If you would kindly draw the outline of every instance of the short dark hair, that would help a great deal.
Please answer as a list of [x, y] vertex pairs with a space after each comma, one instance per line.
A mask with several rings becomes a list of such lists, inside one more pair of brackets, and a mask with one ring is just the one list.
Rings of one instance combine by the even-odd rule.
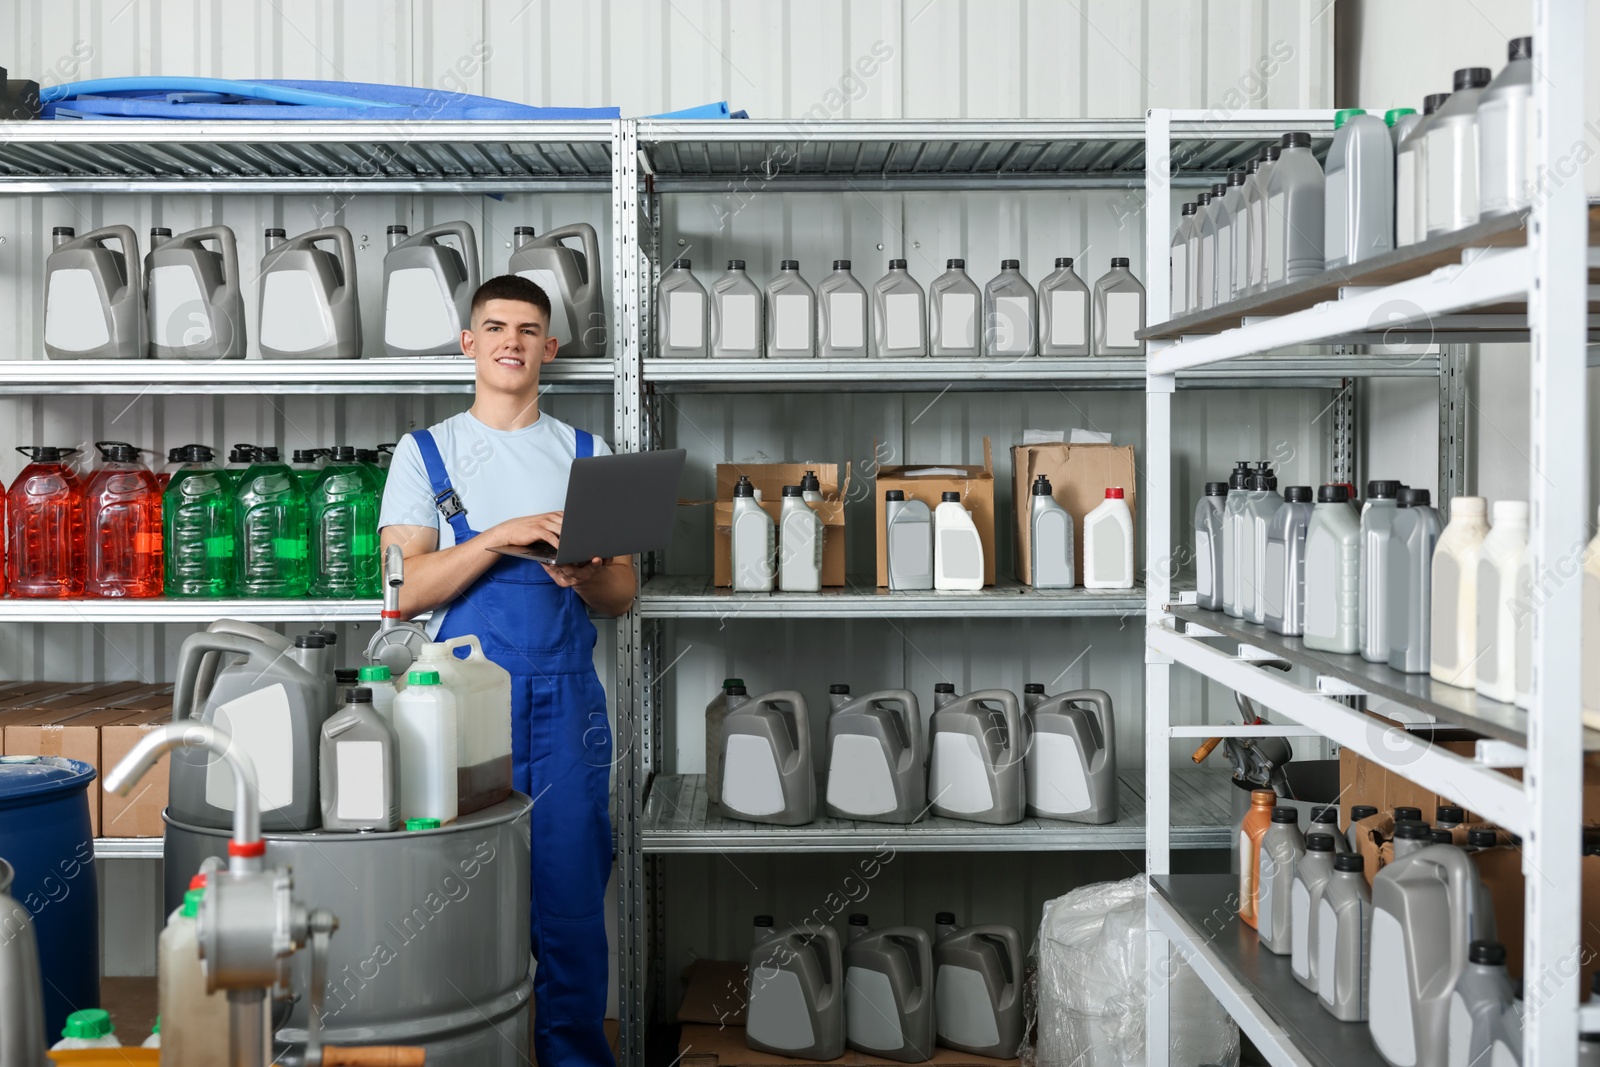
[[471, 315], [474, 319], [482, 307], [492, 300], [509, 300], [531, 304], [542, 312], [548, 329], [551, 316], [550, 298], [540, 286], [522, 276], [507, 274], [491, 278], [481, 284], [472, 297]]

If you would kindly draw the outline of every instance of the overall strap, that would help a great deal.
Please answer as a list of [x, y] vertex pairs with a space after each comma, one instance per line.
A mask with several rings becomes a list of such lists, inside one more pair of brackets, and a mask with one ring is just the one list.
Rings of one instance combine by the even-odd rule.
[[592, 434], [585, 430], [575, 428], [575, 458], [591, 458], [594, 454], [594, 439]]
[[412, 432], [422, 457], [434, 496], [434, 502], [437, 509], [449, 522], [457, 543], [463, 543], [475, 535], [468, 522], [465, 509], [462, 505], [459, 496], [452, 486], [436, 441], [429, 430], [425, 429]]

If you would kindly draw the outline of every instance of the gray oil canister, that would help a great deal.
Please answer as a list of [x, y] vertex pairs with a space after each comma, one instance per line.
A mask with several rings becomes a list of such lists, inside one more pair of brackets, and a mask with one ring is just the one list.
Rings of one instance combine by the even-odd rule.
[[1427, 236], [1428, 220], [1427, 195], [1426, 136], [1436, 113], [1448, 101], [1449, 93], [1425, 96], [1423, 112], [1402, 135], [1396, 150], [1396, 238], [1397, 248], [1425, 240]]
[[782, 260], [779, 272], [765, 288], [766, 347], [768, 358], [777, 359], [812, 358], [816, 356], [816, 327], [818, 315], [815, 292], [800, 274], [798, 260]]
[[1076, 583], [1073, 521], [1071, 516], [1054, 498], [1052, 485], [1046, 475], [1036, 475], [1031, 491], [1030, 541], [1032, 586], [1037, 589], [1055, 589], [1072, 588]]
[[730, 695], [723, 725], [723, 780], [720, 798], [724, 814], [737, 819], [777, 825], [800, 825], [811, 821], [816, 807], [809, 715], [804, 697], [796, 691], [777, 691], [753, 699]]
[[1267, 189], [1267, 227], [1266, 286], [1318, 275], [1324, 268], [1323, 248], [1325, 188], [1324, 174], [1311, 149], [1310, 134], [1303, 132], [1291, 132], [1283, 136], [1280, 156], [1272, 169]]
[[851, 273], [851, 260], [833, 260], [833, 271], [818, 285], [818, 336], [819, 356], [823, 358], [860, 359], [869, 357], [868, 303], [866, 291]]
[[1170, 313], [1172, 317], [1191, 313], [1197, 309], [1191, 302], [1195, 286], [1191, 274], [1197, 205], [1193, 202], [1182, 204], [1180, 220], [1170, 244], [1169, 253], [1170, 275]]
[[[172, 238], [169, 231], [152, 230], [152, 246], [145, 259], [149, 352], [152, 358], [206, 359], [241, 359], [246, 357], [246, 334], [243, 293], [239, 270], [236, 237], [231, 227], [219, 225], [189, 231]], [[205, 246], [214, 241], [216, 251]]]
[[876, 355], [885, 358], [922, 357], [928, 355], [926, 296], [921, 286], [908, 272], [906, 259], [890, 259], [886, 274], [874, 284], [872, 295], [872, 317]]
[[658, 352], [662, 358], [705, 358], [708, 354], [708, 301], [705, 289], [693, 275], [691, 259], [677, 258], [662, 276], [657, 289]]
[[1221, 605], [1227, 615], [1237, 618], [1242, 617], [1239, 605], [1240, 572], [1238, 566], [1239, 540], [1242, 535], [1241, 514], [1246, 502], [1248, 485], [1251, 474], [1249, 461], [1236, 461], [1236, 466], [1229, 478], [1229, 492], [1224, 502], [1223, 519], [1223, 541], [1221, 583]]
[[744, 259], [728, 260], [727, 272], [713, 284], [711, 295], [711, 357], [716, 358], [733, 358], [750, 359], [761, 358], [763, 354], [764, 329], [762, 319], [763, 299], [761, 290], [746, 272]]
[[1262, 946], [1276, 955], [1289, 955], [1292, 947], [1292, 893], [1295, 870], [1305, 852], [1304, 838], [1298, 826], [1298, 810], [1292, 807], [1278, 806], [1273, 809], [1271, 823], [1261, 840], [1259, 848], [1257, 902], [1257, 928]]
[[1400, 144], [1422, 118], [1414, 108], [1393, 108], [1385, 112], [1385, 121], [1388, 127], [1392, 146], [1397, 158]]
[[1479, 133], [1477, 123], [1478, 99], [1491, 80], [1488, 68], [1460, 68], [1453, 73], [1453, 93], [1431, 118], [1425, 132], [1426, 195], [1427, 207], [1426, 234], [1431, 237], [1477, 223], [1479, 216]]
[[1335, 851], [1342, 852], [1350, 850], [1345, 833], [1339, 829], [1339, 810], [1336, 804], [1313, 806], [1310, 811], [1310, 824], [1307, 829], [1308, 841], [1311, 834], [1320, 833], [1333, 837]]
[[1014, 928], [994, 924], [957, 928], [953, 913], [941, 912], [935, 918], [934, 954], [937, 1044], [970, 1053], [1004, 1059], [1015, 1057], [1024, 1035], [1023, 1000], [1023, 964], [1021, 939]]
[[[261, 261], [259, 281], [258, 328], [261, 356], [268, 359], [355, 359], [362, 355], [362, 328], [357, 296], [355, 247], [349, 229], [338, 225], [315, 229], [286, 240], [277, 228], [267, 230], [267, 251]], [[332, 243], [338, 251], [330, 252], [316, 246], [324, 242]]]
[[1514, 1002], [1512, 986], [1505, 969], [1506, 949], [1498, 941], [1474, 940], [1469, 944], [1467, 965], [1450, 996], [1447, 1031], [1447, 1064], [1497, 1064], [1502, 1062], [1494, 1058], [1494, 1043], [1502, 1028], [1504, 1012]]
[[1334, 138], [1327, 157], [1325, 171], [1324, 250], [1326, 269], [1353, 264], [1394, 250], [1394, 149], [1385, 120], [1360, 109], [1346, 109], [1336, 112]]
[[749, 958], [746, 1039], [751, 1048], [780, 1055], [820, 1060], [835, 1059], [845, 1053], [846, 1023], [842, 952], [838, 933], [831, 927], [774, 929], [772, 916], [755, 916], [756, 940]]
[[713, 806], [719, 805], [723, 774], [723, 724], [728, 708], [728, 700], [731, 695], [747, 696], [743, 679], [726, 677], [717, 695], [706, 706], [705, 737], [705, 771], [708, 802]]
[[1245, 265], [1235, 256], [1241, 247], [1240, 236], [1246, 227], [1244, 190], [1247, 174], [1243, 170], [1230, 173], [1220, 205], [1214, 199], [1213, 206], [1217, 213], [1217, 258], [1216, 305], [1222, 305], [1236, 298], [1242, 286], [1240, 279]]
[[1224, 544], [1223, 527], [1225, 503], [1229, 493], [1228, 482], [1208, 482], [1196, 509], [1194, 518], [1197, 600], [1199, 606], [1208, 610], [1222, 610], [1221, 579], [1223, 570], [1222, 555]]
[[1360, 805], [1352, 805], [1346, 835], [1349, 851], [1356, 851], [1358, 844], [1357, 824], [1365, 819], [1378, 814], [1379, 810], [1376, 806], [1365, 804]]
[[1020, 261], [1013, 259], [1002, 260], [1000, 272], [985, 285], [983, 295], [983, 351], [985, 356], [1023, 357], [1037, 355], [1037, 293], [1020, 272]]
[[1336, 653], [1353, 654], [1359, 650], [1359, 557], [1360, 525], [1356, 514], [1348, 502], [1348, 491], [1344, 485], [1324, 485], [1318, 489], [1318, 500], [1309, 523], [1306, 537], [1304, 642], [1307, 648]]
[[1372, 887], [1373, 905], [1369, 1025], [1374, 1045], [1387, 1062], [1425, 1067], [1444, 1067], [1447, 1061], [1450, 996], [1466, 967], [1471, 930], [1470, 911], [1478, 876], [1468, 856], [1452, 845], [1431, 845], [1394, 860], [1378, 872]]
[[[98, 228], [78, 237], [72, 227], [54, 227], [51, 250], [45, 264], [44, 344], [48, 359], [145, 359], [145, 308], [137, 239], [130, 226], [116, 225]], [[119, 243], [118, 252], [105, 246], [108, 239]]]
[[1268, 528], [1265, 549], [1264, 584], [1257, 592], [1265, 607], [1265, 624], [1270, 631], [1288, 636], [1299, 636], [1303, 632], [1304, 608], [1306, 535], [1314, 508], [1311, 486], [1290, 486], [1285, 491], [1285, 502], [1274, 514]]
[[1091, 298], [1088, 285], [1076, 274], [1071, 257], [1058, 257], [1055, 261], [1056, 270], [1041, 281], [1038, 292], [1039, 322], [1039, 355], [1049, 357], [1090, 356], [1090, 310]]
[[1217, 183], [1212, 186], [1210, 199], [1205, 207], [1198, 213], [1200, 244], [1200, 284], [1198, 294], [1198, 306], [1203, 309], [1214, 307], [1218, 301], [1218, 283], [1223, 265], [1222, 256], [1223, 241], [1227, 235], [1223, 228], [1221, 218], [1224, 210], [1227, 187], [1226, 183]]
[[371, 689], [357, 685], [347, 690], [345, 704], [322, 724], [319, 759], [322, 829], [330, 831], [391, 831], [401, 828], [398, 781], [399, 743], [393, 726], [373, 708]]
[[1388, 544], [1388, 581], [1389, 585], [1387, 631], [1389, 643], [1388, 663], [1393, 669], [1412, 674], [1427, 674], [1430, 668], [1431, 642], [1432, 555], [1442, 528], [1438, 511], [1430, 505], [1430, 495], [1427, 489], [1401, 489]]
[[933, 529], [931, 511], [925, 503], [915, 500], [907, 500], [902, 490], [887, 490], [885, 494], [886, 560], [888, 575], [888, 588], [892, 591], [908, 591], [929, 590], [933, 589]]
[[973, 358], [980, 356], [979, 318], [982, 295], [977, 285], [965, 272], [965, 259], [955, 258], [947, 260], [947, 270], [930, 285], [930, 351], [933, 356]]
[[1246, 182], [1246, 207], [1249, 232], [1248, 239], [1247, 273], [1250, 293], [1259, 292], [1266, 285], [1268, 234], [1267, 212], [1269, 184], [1272, 171], [1281, 154], [1281, 145], [1273, 144], [1264, 149], [1255, 173]]
[[1488, 218], [1524, 210], [1531, 204], [1533, 128], [1533, 37], [1519, 37], [1508, 42], [1508, 63], [1480, 95], [1477, 107], [1479, 154], [1479, 217]]
[[1111, 697], [1105, 691], [1085, 689], [1042, 698], [1035, 694], [1023, 716], [1028, 739], [1025, 761], [1028, 815], [1093, 824], [1114, 822], [1118, 811], [1118, 788], [1114, 715]]
[[1129, 260], [1125, 257], [1112, 257], [1110, 269], [1095, 282], [1093, 289], [1093, 323], [1095, 339], [1095, 354], [1102, 356], [1144, 356], [1146, 343], [1136, 337], [1136, 333], [1144, 328], [1146, 315], [1145, 290], [1129, 269]]
[[1358, 636], [1362, 657], [1371, 662], [1387, 662], [1391, 645], [1388, 624], [1391, 600], [1399, 593], [1389, 567], [1391, 541], [1394, 521], [1398, 513], [1398, 498], [1402, 487], [1397, 480], [1368, 481], [1366, 500], [1362, 508], [1359, 525], [1360, 537], [1360, 582], [1358, 592]]
[[772, 518], [755, 498], [755, 491], [747, 476], [741, 476], [735, 486], [731, 520], [730, 552], [733, 590], [740, 592], [773, 592], [776, 574], [774, 563], [776, 529]]
[[1211, 196], [1210, 192], [1201, 192], [1194, 203], [1195, 209], [1187, 237], [1187, 301], [1191, 312], [1202, 310], [1207, 306], [1201, 302], [1201, 289], [1206, 268], [1202, 261], [1203, 237], [1202, 230], [1209, 207]]
[[[471, 301], [480, 283], [480, 263], [475, 233], [465, 220], [436, 225], [411, 236], [406, 225], [388, 226], [389, 247], [383, 262], [384, 341], [386, 354], [392, 357], [419, 355], [455, 355], [461, 353], [460, 334], [471, 326]], [[560, 294], [547, 291], [553, 316]], [[562, 354], [566, 354], [564, 336], [554, 332], [554, 322], [549, 336], [562, 337]], [[440, 238], [453, 238], [457, 245], [442, 244]]]
[[864, 914], [850, 915], [848, 938], [844, 951], [844, 973], [847, 1043], [852, 1048], [873, 1055], [906, 1062], [925, 1062], [933, 1056], [936, 1036], [932, 941], [926, 930], [908, 925], [872, 931]]
[[1313, 993], [1317, 992], [1317, 958], [1313, 948], [1318, 942], [1317, 925], [1323, 892], [1333, 873], [1336, 835], [1314, 832], [1307, 836], [1305, 852], [1295, 870], [1290, 892], [1290, 955], [1292, 972], [1299, 983]]
[[820, 592], [823, 557], [823, 525], [812, 505], [806, 500], [801, 485], [783, 486], [783, 498], [780, 516], [779, 549], [780, 553], [778, 587], [787, 592]]
[[848, 685], [831, 685], [826, 740], [827, 763], [826, 810], [831, 817], [899, 824], [917, 822], [926, 807], [926, 770], [928, 751], [923, 735], [923, 723], [915, 694], [906, 690], [886, 690], [851, 698]]
[[1365, 859], [1358, 852], [1335, 854], [1333, 868], [1318, 903], [1313, 952], [1316, 958], [1317, 992], [1321, 1005], [1340, 1021], [1354, 1022], [1367, 1019], [1371, 978], [1373, 914], [1372, 894], [1363, 873]]
[[[590, 358], [608, 355], [608, 334], [604, 303], [604, 290], [600, 276], [601, 253], [595, 228], [583, 222], [555, 228], [536, 238], [532, 227], [520, 226], [515, 229], [515, 246], [508, 265], [508, 272], [531, 280], [546, 292], [551, 304], [550, 336], [560, 339], [559, 351], [569, 357]], [[583, 246], [581, 251], [566, 246], [565, 242], [576, 240]]]
[[1264, 154], [1247, 162], [1244, 173], [1244, 180], [1236, 192], [1238, 200], [1234, 209], [1234, 218], [1232, 230], [1233, 242], [1233, 273], [1232, 297], [1236, 299], [1246, 295], [1249, 288], [1250, 255], [1253, 236], [1251, 225], [1249, 192], [1256, 179], [1261, 164], [1265, 159]]
[[1241, 584], [1241, 605], [1244, 620], [1263, 625], [1266, 620], [1266, 603], [1263, 591], [1267, 583], [1268, 565], [1266, 550], [1272, 521], [1285, 502], [1277, 491], [1277, 479], [1264, 462], [1253, 476], [1243, 513], [1247, 550], [1240, 555], [1248, 555], [1249, 568], [1242, 571], [1245, 580]]
[[931, 809], [936, 815], [992, 824], [1011, 824], [1022, 820], [1025, 805], [1024, 742], [1021, 712], [1015, 693], [993, 689], [974, 692], [940, 705], [937, 699], [930, 726], [931, 749], [928, 794]]

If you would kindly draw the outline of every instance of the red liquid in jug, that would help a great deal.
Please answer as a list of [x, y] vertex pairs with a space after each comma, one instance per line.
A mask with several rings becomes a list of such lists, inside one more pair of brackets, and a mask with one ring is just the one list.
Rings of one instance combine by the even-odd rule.
[[6, 496], [7, 574], [11, 596], [29, 598], [63, 598], [83, 595], [84, 588], [84, 488], [75, 471], [64, 460], [77, 449], [27, 446], [17, 449], [33, 460], [16, 479]]

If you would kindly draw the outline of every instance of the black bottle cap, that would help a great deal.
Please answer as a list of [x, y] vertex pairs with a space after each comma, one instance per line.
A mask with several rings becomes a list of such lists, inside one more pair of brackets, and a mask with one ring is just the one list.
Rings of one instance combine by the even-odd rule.
[[1425, 116], [1433, 113], [1443, 106], [1451, 94], [1447, 93], [1440, 93], [1426, 96], [1424, 100], [1424, 110], [1423, 112]]
[[747, 476], [741, 475], [734, 488], [734, 497], [739, 498], [743, 497], [754, 498], [754, 488]]
[[1319, 805], [1311, 808], [1310, 819], [1313, 824], [1338, 824], [1338, 805]]
[[408, 226], [401, 224], [394, 224], [386, 226], [386, 233], [392, 235], [396, 234], [407, 235], [409, 232]]
[[52, 228], [52, 236], [75, 237], [75, 227], [68, 226], [56, 226]]
[[1227, 183], [1215, 183], [1211, 188], [1211, 192], [1213, 201], [1226, 195], [1228, 187]]
[[1447, 829], [1436, 829], [1430, 830], [1432, 843], [1437, 844], [1453, 844], [1453, 836], [1451, 831]]
[[1268, 147], [1267, 152], [1267, 162], [1277, 161], [1280, 157], [1282, 149], [1280, 145], [1273, 145]]
[[1113, 257], [1110, 261], [1110, 265], [1113, 269], [1118, 268], [1128, 268], [1130, 264], [1130, 260], [1126, 257]]
[[1305, 503], [1313, 501], [1313, 492], [1311, 486], [1290, 486], [1284, 490], [1284, 498], [1286, 502], [1295, 503]]
[[1506, 950], [1500, 942], [1491, 940], [1473, 940], [1469, 946], [1469, 962], [1473, 964], [1499, 966], [1505, 964]]
[[1050, 496], [1053, 492], [1053, 488], [1046, 475], [1040, 473], [1036, 477], [1031, 489], [1032, 495], [1041, 496]]
[[1036, 694], [1043, 695], [1046, 691], [1043, 683], [1025, 683], [1024, 690], [1024, 694]]
[[1226, 497], [1228, 493], [1228, 484], [1225, 482], [1205, 482], [1204, 496]]
[[906, 498], [903, 490], [890, 489], [885, 492], [885, 498], [886, 502], [903, 502]]
[[330, 462], [343, 463], [351, 463], [356, 462], [357, 458], [356, 450], [353, 446], [341, 445], [326, 450]]
[[1282, 143], [1284, 148], [1309, 148], [1311, 144], [1311, 135], [1307, 132], [1297, 131], [1285, 134]]
[[797, 498], [803, 497], [803, 491], [800, 485], [787, 485], [782, 488], [782, 496], [786, 498], [792, 497]]
[[851, 260], [838, 259], [833, 261], [833, 271], [843, 270], [847, 271], [851, 269]]
[[318, 449], [295, 449], [292, 453], [292, 462], [299, 463], [314, 463], [323, 450]]
[[935, 924], [940, 926], [955, 925], [955, 916], [953, 912], [944, 911], [936, 913], [935, 920]]
[[725, 687], [726, 694], [732, 696], [741, 696], [748, 695], [747, 687], [743, 684], [728, 684]]
[[953, 683], [943, 682], [935, 683], [934, 690], [936, 694], [942, 693], [955, 694], [955, 689]]
[[176, 446], [169, 449], [167, 453], [167, 459], [168, 463], [177, 463], [182, 461], [183, 453], [183, 446]]
[[160, 237], [172, 237], [172, 230], [168, 227], [151, 227], [150, 234], [151, 238]]
[[1498, 833], [1492, 828], [1476, 828], [1468, 831], [1468, 844], [1473, 847], [1482, 848], [1496, 847], [1498, 843]]
[[853, 926], [865, 927], [869, 925], [868, 916], [863, 913], [853, 913], [848, 918], [848, 925]]
[[1197, 212], [1197, 205], [1193, 202], [1182, 204], [1181, 214], [1186, 217], [1195, 215]]
[[326, 648], [326, 641], [319, 635], [314, 634], [296, 635], [294, 645], [295, 648], [317, 649]]
[[888, 265], [888, 270], [903, 270], [907, 269], [907, 260], [903, 259], [890, 259]]
[[1394, 809], [1394, 818], [1396, 822], [1405, 821], [1416, 821], [1420, 822], [1422, 819], [1422, 811], [1420, 807], [1412, 806], [1399, 806]]
[[1482, 88], [1488, 85], [1491, 80], [1491, 71], [1487, 68], [1473, 67], [1457, 69], [1453, 75], [1453, 90], [1458, 91]]
[[1201, 207], [1208, 206], [1212, 198], [1212, 194], [1208, 192], [1203, 192], [1199, 194], [1195, 203]]
[[944, 491], [941, 495], [941, 502], [959, 502], [961, 498], [960, 492], [950, 491]]
[[356, 685], [359, 681], [359, 669], [351, 668], [338, 668], [334, 671], [336, 684], [350, 686]]
[[117, 441], [96, 441], [95, 446], [100, 453], [104, 461], [109, 462], [131, 463], [137, 462], [139, 449], [130, 443]]
[[1334, 858], [1334, 870], [1342, 872], [1362, 872], [1364, 868], [1364, 859], [1361, 854], [1353, 853], [1337, 853]]
[[369, 687], [361, 686], [354, 686], [346, 690], [346, 704], [372, 704], [372, 691]]
[[314, 636], [320, 636], [328, 646], [332, 647], [338, 644], [338, 635], [333, 631], [325, 629], [318, 629], [310, 632]]
[[683, 269], [687, 270], [691, 268], [691, 260], [687, 258], [677, 258], [672, 261], [671, 269]]
[[1001, 270], [1020, 270], [1020, 261], [1015, 259], [1003, 259], [1001, 262]]
[[780, 270], [799, 270], [799, 260], [786, 259], [780, 262]]
[[820, 492], [820, 481], [813, 470], [804, 472], [801, 482], [801, 489], [808, 492]]
[[1401, 489], [1398, 500], [1398, 507], [1426, 507], [1431, 506], [1431, 499], [1430, 490], [1423, 488], [1407, 488]]
[[830, 695], [848, 695], [850, 692], [850, 687], [848, 684], [836, 683], [829, 686], [829, 691]]
[[1251, 159], [1246, 166], [1246, 175], [1254, 174], [1258, 171], [1263, 160], [1261, 159]]
[[964, 269], [965, 265], [965, 258], [951, 258], [947, 260], [947, 269]]
[[77, 452], [77, 448], [65, 448], [57, 446], [18, 446], [17, 451], [30, 457], [33, 462], [58, 462], [66, 456]]
[[1055, 267], [1059, 269], [1072, 268], [1074, 260], [1070, 257], [1057, 257], [1054, 261]]
[[190, 444], [182, 447], [181, 460], [186, 463], [200, 463], [209, 462], [214, 459], [214, 452], [209, 446], [198, 444]]
[[1521, 37], [1513, 39], [1508, 42], [1507, 53], [1508, 62], [1520, 60], [1531, 60], [1533, 56], [1533, 37]]
[[1439, 805], [1436, 809], [1436, 822], [1445, 823], [1459, 824], [1465, 821], [1464, 809], [1456, 805]]
[[280, 461], [280, 452], [278, 446], [261, 446], [255, 450], [255, 459], [259, 461], [276, 462]]
[[1243, 186], [1247, 179], [1246, 171], [1240, 170], [1229, 173], [1227, 185], [1230, 187]]
[[727, 264], [727, 269], [732, 270], [744, 270], [746, 265], [745, 261], [741, 259], [730, 259]]
[[514, 236], [527, 236], [531, 237], [535, 235], [535, 229], [532, 225], [515, 225], [513, 231]]
[[770, 928], [775, 924], [772, 915], [756, 915], [754, 918], [754, 925], [758, 927]]
[[1275, 487], [1275, 477], [1271, 474], [1260, 472], [1251, 473], [1248, 488], [1253, 491], [1260, 491], [1265, 492]]
[[264, 236], [267, 238], [274, 238], [272, 237], [282, 238], [286, 237], [286, 229], [279, 227], [269, 227], [264, 230]]
[[1317, 503], [1348, 503], [1348, 488], [1343, 485], [1324, 485], [1318, 488], [1317, 497]]
[[1298, 810], [1292, 807], [1284, 806], [1278, 806], [1273, 809], [1271, 820], [1274, 823], [1298, 824]]
[[1420, 821], [1404, 820], [1396, 822], [1393, 835], [1395, 840], [1431, 841], [1432, 829]]
[[1364, 805], [1356, 805], [1351, 808], [1350, 820], [1353, 823], [1372, 816], [1378, 814], [1379, 810], [1376, 806], [1363, 804]]
[[1401, 488], [1401, 482], [1394, 480], [1372, 480], [1367, 483], [1367, 498], [1386, 499], [1397, 499]]
[[1332, 835], [1324, 833], [1312, 833], [1306, 837], [1306, 851], [1311, 852], [1333, 852], [1335, 848], [1334, 839]]
[[378, 463], [380, 454], [377, 449], [355, 448], [355, 460], [359, 463], [365, 463], [375, 465]]

